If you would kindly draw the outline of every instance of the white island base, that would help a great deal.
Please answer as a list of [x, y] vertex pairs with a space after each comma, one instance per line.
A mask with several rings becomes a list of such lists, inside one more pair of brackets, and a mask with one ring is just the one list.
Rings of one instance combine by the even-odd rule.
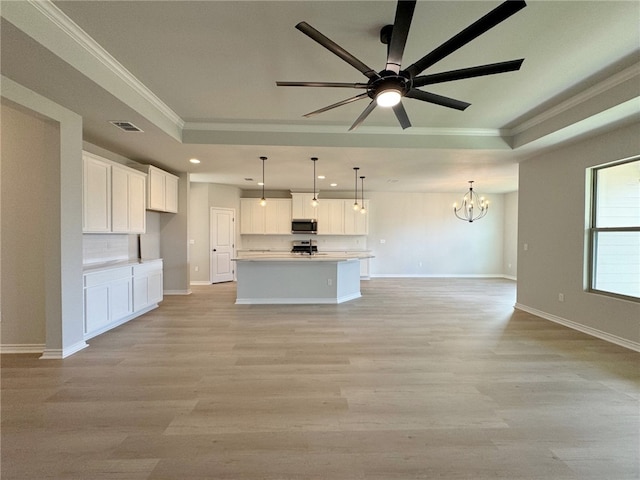
[[340, 259], [317, 256], [292, 256], [288, 258], [251, 258], [237, 259], [237, 295], [236, 304], [337, 304], [361, 297], [360, 286], [360, 262], [358, 258]]

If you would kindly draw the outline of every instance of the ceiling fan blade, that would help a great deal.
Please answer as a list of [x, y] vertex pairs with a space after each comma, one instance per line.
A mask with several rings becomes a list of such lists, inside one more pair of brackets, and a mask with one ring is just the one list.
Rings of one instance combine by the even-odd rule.
[[377, 105], [375, 100], [372, 100], [370, 103], [355, 121], [349, 129], [348, 131], [351, 131], [357, 128], [368, 116], [374, 109]]
[[466, 109], [471, 104], [447, 97], [416, 89], [412, 89], [404, 95], [407, 97], [451, 108], [462, 111]]
[[401, 101], [398, 105], [393, 106], [393, 110], [403, 130], [407, 128], [411, 127], [411, 123], [409, 119], [405, 109]]
[[435, 49], [407, 68], [406, 71], [412, 77], [416, 76], [426, 69], [489, 30], [526, 6], [525, 0], [507, 0], [490, 12]]
[[326, 87], [349, 88], [355, 88], [366, 89], [368, 84], [364, 83], [350, 83], [328, 82], [297, 82], [277, 81], [276, 84], [278, 86], [288, 86], [311, 87]]
[[470, 78], [474, 77], [504, 73], [519, 70], [524, 60], [524, 59], [515, 60], [466, 68], [422, 76], [415, 77], [413, 81], [413, 87], [419, 87], [439, 83]]
[[339, 102], [320, 109], [306, 114], [305, 113], [304, 117], [310, 117], [327, 111], [340, 106], [368, 97], [368, 93], [364, 93], [358, 95]]
[[403, 54], [407, 39], [416, 3], [416, 0], [398, 0], [395, 19], [393, 25], [391, 38], [388, 49], [386, 70], [393, 71], [397, 74], [400, 70]]
[[379, 77], [378, 73], [341, 47], [330, 39], [308, 24], [304, 21], [296, 24], [296, 29], [297, 29], [315, 41], [357, 69], [369, 78], [375, 78]]

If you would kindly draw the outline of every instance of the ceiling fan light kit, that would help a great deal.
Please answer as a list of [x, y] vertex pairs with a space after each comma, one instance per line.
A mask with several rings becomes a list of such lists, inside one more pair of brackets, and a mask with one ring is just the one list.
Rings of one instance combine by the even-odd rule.
[[401, 69], [403, 54], [417, 0], [399, 0], [396, 9], [394, 24], [383, 27], [380, 32], [380, 41], [387, 46], [387, 59], [385, 68], [377, 72], [307, 23], [302, 21], [296, 25], [297, 29], [358, 70], [368, 78], [367, 83], [309, 82], [276, 82], [276, 86], [324, 87], [366, 89], [366, 93], [362, 93], [304, 115], [310, 117], [364, 98], [370, 98], [370, 103], [350, 127], [349, 131], [356, 129], [366, 119], [376, 106], [392, 107], [400, 126], [404, 129], [411, 127], [411, 123], [402, 103], [402, 98], [405, 97], [462, 111], [469, 107], [470, 103], [418, 89], [428, 85], [519, 70], [524, 59], [514, 60], [425, 75], [420, 75], [427, 69], [527, 6], [524, 0], [507, 0], [475, 22], [405, 69]]

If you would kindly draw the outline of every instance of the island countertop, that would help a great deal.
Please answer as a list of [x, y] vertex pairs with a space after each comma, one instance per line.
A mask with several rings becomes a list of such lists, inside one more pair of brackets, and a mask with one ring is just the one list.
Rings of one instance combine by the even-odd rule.
[[351, 261], [369, 258], [374, 258], [371, 253], [362, 251], [354, 252], [321, 252], [312, 254], [269, 251], [258, 252], [258, 251], [240, 253], [237, 257], [231, 260], [235, 261], [302, 261], [307, 262], [311, 261], [322, 262], [334, 262]]

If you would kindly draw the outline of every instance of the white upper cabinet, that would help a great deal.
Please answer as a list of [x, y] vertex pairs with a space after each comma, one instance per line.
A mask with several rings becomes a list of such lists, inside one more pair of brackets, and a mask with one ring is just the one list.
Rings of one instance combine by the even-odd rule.
[[267, 199], [266, 206], [260, 206], [259, 199], [253, 198], [241, 198], [240, 225], [240, 234], [291, 234], [291, 200], [287, 199]]
[[112, 232], [117, 233], [144, 233], [146, 225], [145, 204], [146, 180], [146, 176], [141, 173], [122, 166], [112, 165]]
[[[344, 235], [364, 235], [368, 234], [368, 223], [369, 213], [361, 213], [360, 210], [353, 210], [353, 201], [349, 201], [345, 200], [344, 207]], [[364, 199], [365, 211], [369, 212], [369, 201]]]
[[311, 193], [292, 193], [292, 198], [291, 202], [292, 206], [291, 219], [317, 219], [318, 214], [317, 207], [313, 207], [312, 202], [314, 195]]
[[344, 205], [345, 201], [340, 199], [323, 199], [319, 204], [317, 208], [318, 212], [318, 235], [340, 235], [344, 233], [344, 224], [345, 212]]
[[178, 209], [178, 177], [151, 165], [146, 165], [145, 167], [147, 174], [147, 209], [164, 212], [177, 213]]
[[145, 218], [146, 174], [89, 153], [83, 151], [83, 233], [144, 233], [146, 225]]
[[111, 165], [110, 163], [90, 154], [83, 154], [83, 232], [94, 233], [106, 233], [111, 232]]
[[290, 199], [268, 199], [265, 207], [260, 207], [265, 209], [265, 234], [291, 234], [291, 217], [292, 203]]

